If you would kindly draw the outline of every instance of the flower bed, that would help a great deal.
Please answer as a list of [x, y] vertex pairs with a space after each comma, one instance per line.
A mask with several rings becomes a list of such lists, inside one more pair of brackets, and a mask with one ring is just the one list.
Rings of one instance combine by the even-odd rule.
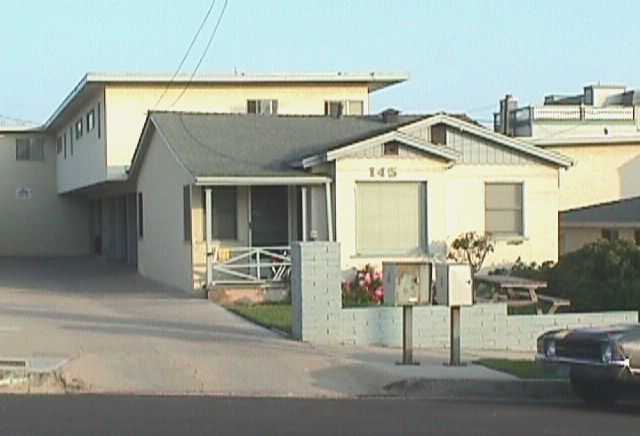
[[357, 270], [352, 280], [342, 282], [342, 303], [344, 307], [379, 305], [384, 302], [383, 276], [381, 271], [377, 271], [374, 266], [367, 264], [364, 268]]

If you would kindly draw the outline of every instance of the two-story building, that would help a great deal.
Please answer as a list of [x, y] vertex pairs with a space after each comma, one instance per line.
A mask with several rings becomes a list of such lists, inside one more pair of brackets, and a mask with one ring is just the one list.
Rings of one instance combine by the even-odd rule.
[[5, 211], [0, 217], [0, 255], [74, 255], [94, 253], [135, 263], [137, 254], [135, 187], [127, 181], [127, 172], [149, 110], [185, 110], [197, 112], [280, 114], [328, 114], [365, 115], [369, 113], [370, 95], [377, 90], [407, 80], [406, 74], [338, 74], [277, 74], [255, 75], [242, 74], [189, 77], [160, 75], [88, 74], [83, 78], [42, 126], [33, 126], [4, 122], [0, 127], [0, 197]]
[[573, 159], [575, 165], [560, 174], [560, 253], [568, 252], [601, 238], [611, 239], [622, 238], [640, 242], [637, 237], [640, 219], [620, 218], [628, 215], [628, 204], [634, 204], [636, 197], [640, 196], [640, 91], [627, 89], [623, 86], [594, 84], [584, 87], [583, 92], [575, 95], [547, 95], [543, 104], [520, 107], [516, 99], [508, 95], [500, 101], [500, 110], [494, 116], [494, 131], [526, 140], [539, 147], [561, 153]]

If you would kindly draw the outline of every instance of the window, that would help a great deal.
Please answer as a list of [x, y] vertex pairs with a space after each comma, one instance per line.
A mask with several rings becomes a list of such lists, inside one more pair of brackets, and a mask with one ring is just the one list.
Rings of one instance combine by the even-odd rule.
[[143, 199], [143, 193], [139, 192], [137, 196], [138, 218], [138, 233], [139, 239], [143, 239], [144, 233]]
[[348, 100], [346, 101], [325, 101], [325, 115], [335, 117], [339, 117], [343, 115], [347, 115], [358, 116], [364, 115], [364, 102], [361, 100]]
[[388, 182], [384, 183], [361, 182], [356, 184], [356, 250], [358, 255], [373, 255], [377, 256], [400, 255], [414, 255], [424, 253], [426, 245], [426, 185], [422, 183], [405, 182], [395, 183]]
[[340, 101], [325, 101], [325, 107], [324, 112], [326, 116], [337, 117], [341, 117], [344, 113], [344, 103]]
[[97, 108], [97, 134], [98, 138], [101, 138], [101, 105], [102, 104], [98, 103]]
[[499, 236], [524, 236], [523, 201], [523, 183], [487, 183], [485, 186], [485, 231], [488, 235]]
[[75, 139], [77, 140], [81, 138], [83, 134], [83, 120], [81, 119], [77, 121], [75, 125]]
[[62, 142], [63, 144], [62, 136], [58, 136], [56, 142], [56, 151], [57, 155], [60, 155], [62, 151]]
[[395, 155], [395, 156], [399, 155], [399, 144], [397, 143], [385, 143], [383, 147], [383, 154], [386, 156], [391, 156]]
[[86, 118], [86, 125], [87, 133], [92, 132], [95, 126], [95, 112], [96, 111], [92, 110], [87, 113]]
[[16, 139], [16, 161], [44, 161], [44, 138], [31, 138], [22, 138]]
[[73, 155], [74, 141], [74, 137], [73, 128], [70, 128], [69, 131], [69, 141], [70, 151], [70, 155]]
[[640, 229], [636, 229], [635, 231], [634, 229], [634, 240], [636, 245], [639, 246], [640, 246]]
[[613, 242], [619, 239], [619, 231], [615, 229], [602, 229], [601, 232], [602, 239], [604, 239], [610, 242]]
[[237, 239], [237, 191], [236, 187], [217, 187], [212, 190], [213, 216], [212, 215], [213, 232], [212, 239], [225, 240], [233, 240]]
[[184, 241], [190, 242], [192, 237], [192, 231], [191, 208], [191, 186], [186, 184], [183, 188], [183, 231]]
[[63, 135], [63, 143], [64, 159], [67, 159], [67, 135], [66, 130], [65, 133]]
[[252, 114], [269, 115], [273, 115], [277, 114], [278, 110], [278, 100], [262, 100], [247, 100], [247, 113]]
[[358, 116], [362, 116], [364, 113], [364, 105], [363, 101], [359, 100], [351, 100], [347, 102], [347, 114], [349, 115]]

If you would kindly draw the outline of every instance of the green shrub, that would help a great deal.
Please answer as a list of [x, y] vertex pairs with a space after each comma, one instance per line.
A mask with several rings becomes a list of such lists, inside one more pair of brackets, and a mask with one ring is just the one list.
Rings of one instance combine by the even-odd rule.
[[548, 283], [548, 289], [541, 292], [554, 296], [568, 299], [572, 302], [569, 311], [579, 312], [615, 310], [640, 310], [640, 249], [631, 242], [621, 241], [608, 242], [603, 240], [587, 245], [576, 251], [562, 256], [556, 265], [551, 262], [526, 264], [518, 260], [508, 272], [516, 276], [545, 281]]

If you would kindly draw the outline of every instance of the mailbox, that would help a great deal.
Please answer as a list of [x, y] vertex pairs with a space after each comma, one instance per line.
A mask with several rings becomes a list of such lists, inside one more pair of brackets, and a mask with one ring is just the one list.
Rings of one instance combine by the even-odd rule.
[[385, 305], [398, 306], [405, 306], [425, 304], [430, 304], [431, 272], [431, 264], [427, 262], [383, 262], [384, 294]]
[[473, 293], [471, 269], [468, 264], [456, 263], [438, 263], [435, 267], [435, 294], [434, 299], [437, 304], [449, 306], [464, 306], [473, 304]]

